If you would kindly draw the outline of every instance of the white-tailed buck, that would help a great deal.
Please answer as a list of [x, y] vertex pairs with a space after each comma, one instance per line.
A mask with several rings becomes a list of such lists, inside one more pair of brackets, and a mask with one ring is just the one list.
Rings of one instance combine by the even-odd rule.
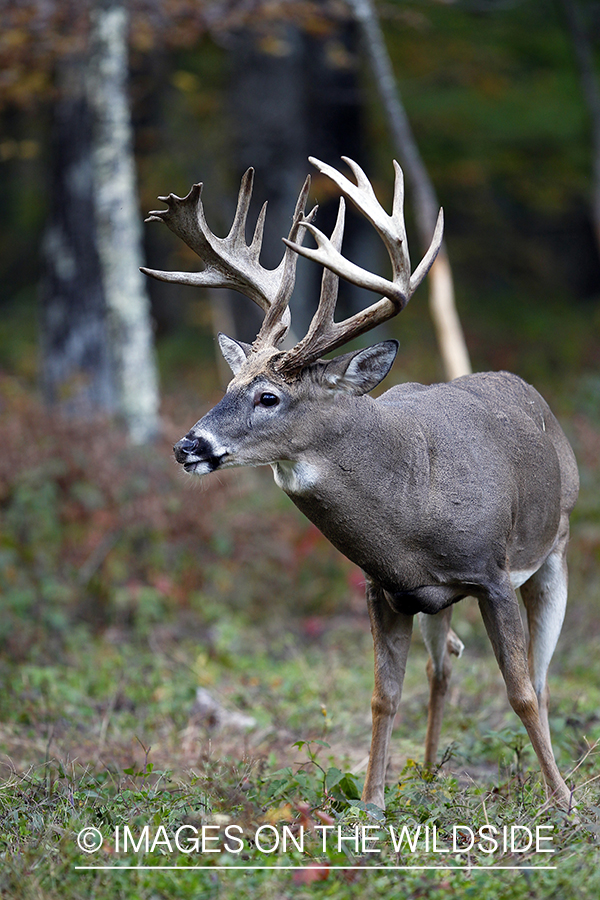
[[[391, 281], [364, 270], [341, 256], [344, 199], [330, 240], [313, 225], [316, 209], [305, 215], [309, 178], [301, 191], [282, 261], [275, 270], [266, 270], [259, 261], [266, 204], [262, 208], [252, 241], [247, 245], [245, 228], [252, 188], [252, 169], [243, 178], [233, 225], [226, 238], [217, 238], [206, 225], [198, 183], [185, 198], [163, 197], [167, 210], [150, 212], [148, 221], [163, 221], [198, 254], [205, 266], [201, 273], [143, 271], [163, 281], [237, 289], [264, 309], [264, 322], [252, 346], [220, 334], [220, 348], [234, 375], [222, 400], [174, 446], [175, 457], [188, 473], [203, 475], [225, 467], [271, 465], [276, 483], [337, 548], [364, 571], [375, 654], [372, 744], [362, 799], [383, 808], [389, 741], [400, 698], [414, 615], [418, 613], [429, 656], [430, 697], [424, 763], [434, 765], [450, 671], [450, 653], [460, 654], [463, 646], [450, 627], [452, 604], [469, 595], [476, 598], [506, 685], [509, 701], [527, 730], [552, 798], [568, 808], [571, 795], [555, 763], [549, 734], [547, 672], [563, 621], [567, 594], [568, 518], [579, 490], [575, 457], [560, 426], [542, 397], [519, 377], [503, 372], [468, 375], [443, 385], [397, 385], [375, 399], [367, 395], [387, 375], [397, 353], [397, 342], [390, 340], [328, 360], [323, 355], [401, 312], [435, 260], [443, 230], [441, 212], [429, 250], [411, 275], [403, 215], [403, 177], [397, 163], [392, 215], [385, 213], [361, 167], [346, 158], [357, 184], [326, 164], [310, 159], [368, 219], [384, 241], [392, 263]], [[290, 327], [289, 307], [298, 253], [324, 266], [320, 303], [305, 337], [289, 350], [280, 346]], [[343, 322], [333, 321], [339, 277], [385, 296]], [[515, 589], [520, 588], [530, 629], [527, 648]], [[301, 246], [307, 230], [316, 238], [316, 250]]]

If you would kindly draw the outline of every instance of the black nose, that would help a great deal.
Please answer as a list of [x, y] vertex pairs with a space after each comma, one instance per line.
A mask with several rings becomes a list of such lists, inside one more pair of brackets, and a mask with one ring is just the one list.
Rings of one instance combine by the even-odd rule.
[[187, 456], [192, 454], [198, 447], [199, 443], [199, 439], [191, 439], [187, 437], [184, 437], [174, 445], [173, 449], [176, 458], [179, 462], [183, 462]]

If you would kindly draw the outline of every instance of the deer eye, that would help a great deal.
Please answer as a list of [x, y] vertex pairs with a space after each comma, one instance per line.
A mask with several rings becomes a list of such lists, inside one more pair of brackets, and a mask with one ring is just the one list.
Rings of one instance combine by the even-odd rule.
[[260, 396], [258, 401], [259, 405], [266, 407], [271, 407], [276, 406], [279, 402], [279, 398], [275, 394], [267, 392], [263, 392]]

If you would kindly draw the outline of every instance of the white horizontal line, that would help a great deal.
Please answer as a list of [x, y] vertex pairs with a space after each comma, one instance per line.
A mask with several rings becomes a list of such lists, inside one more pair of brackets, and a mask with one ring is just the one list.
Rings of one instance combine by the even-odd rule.
[[372, 870], [387, 870], [391, 871], [410, 870], [512, 870], [516, 871], [531, 870], [555, 870], [558, 866], [542, 865], [502, 866], [498, 865], [417, 865], [395, 866], [381, 865], [347, 866], [321, 864], [309, 865], [238, 865], [234, 864], [229, 866], [215, 865], [187, 866], [169, 865], [123, 865], [103, 866], [99, 865], [75, 866], [75, 870], [170, 870], [193, 871], [203, 870], [207, 871], [264, 870], [350, 870], [364, 872]]

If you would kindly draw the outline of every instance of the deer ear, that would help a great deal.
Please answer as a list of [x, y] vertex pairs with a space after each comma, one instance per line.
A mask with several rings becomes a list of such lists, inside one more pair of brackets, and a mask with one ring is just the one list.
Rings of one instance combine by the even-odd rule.
[[252, 349], [251, 345], [233, 339], [222, 333], [218, 333], [218, 339], [219, 345], [224, 358], [230, 367], [234, 375], [238, 373], [246, 361]]
[[395, 340], [388, 340], [364, 349], [338, 357], [325, 364], [322, 378], [324, 383], [336, 392], [343, 392], [359, 395], [367, 393], [379, 384], [389, 372], [398, 351], [399, 343]]

